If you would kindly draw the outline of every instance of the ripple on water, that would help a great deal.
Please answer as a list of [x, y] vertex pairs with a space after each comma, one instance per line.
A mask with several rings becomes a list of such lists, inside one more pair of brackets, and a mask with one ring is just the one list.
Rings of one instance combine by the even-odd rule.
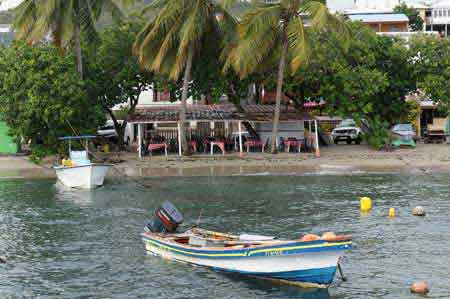
[[[7, 253], [9, 262], [0, 266], [0, 298], [259, 298], [348, 299], [361, 298], [381, 298], [410, 299], [409, 284], [416, 280], [428, 280], [431, 286], [430, 298], [449, 298], [450, 272], [448, 265], [450, 237], [448, 212], [450, 208], [450, 179], [443, 175], [384, 175], [290, 176], [262, 173], [254, 176], [175, 178], [149, 179], [152, 189], [144, 189], [129, 182], [114, 181], [102, 188], [91, 192], [77, 192], [62, 190], [51, 181], [34, 181], [14, 180], [0, 181], [0, 254]], [[350, 280], [344, 283], [338, 279], [329, 291], [304, 290], [272, 284], [265, 281], [218, 273], [202, 268], [177, 263], [146, 255], [139, 235], [154, 207], [166, 199], [173, 201], [185, 215], [187, 227], [200, 221], [201, 226], [224, 231], [255, 233], [293, 238], [307, 232], [320, 234], [325, 231], [335, 231], [354, 234], [355, 247], [344, 259], [344, 271]], [[359, 197], [368, 195], [373, 198], [374, 210], [368, 216], [359, 213]], [[411, 217], [411, 209], [417, 205], [423, 205], [428, 212], [425, 218]], [[390, 219], [387, 215], [389, 207], [396, 207], [397, 217]]]

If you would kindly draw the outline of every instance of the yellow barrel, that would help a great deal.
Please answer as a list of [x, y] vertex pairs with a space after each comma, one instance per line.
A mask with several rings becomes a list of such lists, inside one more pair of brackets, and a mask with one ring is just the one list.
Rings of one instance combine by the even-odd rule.
[[360, 210], [363, 212], [369, 212], [372, 208], [372, 200], [368, 197], [362, 197], [360, 200]]
[[389, 211], [389, 217], [395, 217], [396, 215], [396, 213], [395, 208], [390, 208]]

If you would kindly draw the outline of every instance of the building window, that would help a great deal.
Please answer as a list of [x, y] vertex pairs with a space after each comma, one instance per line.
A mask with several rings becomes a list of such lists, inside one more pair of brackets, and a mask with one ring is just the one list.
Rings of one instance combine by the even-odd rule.
[[439, 17], [442, 17], [442, 10], [439, 10]]

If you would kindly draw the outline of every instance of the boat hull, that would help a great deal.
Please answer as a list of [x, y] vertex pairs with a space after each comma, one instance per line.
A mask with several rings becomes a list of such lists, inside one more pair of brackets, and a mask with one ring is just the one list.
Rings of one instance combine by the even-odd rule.
[[103, 185], [105, 177], [112, 165], [106, 164], [87, 164], [89, 165], [84, 165], [69, 167], [54, 167], [58, 181], [62, 183], [65, 186], [70, 188], [89, 189], [93, 189]]
[[294, 242], [288, 245], [272, 246], [265, 248], [257, 248], [253, 249], [245, 248], [241, 250], [225, 250], [221, 252], [207, 253], [201, 250], [190, 250], [162, 242], [156, 239], [149, 238], [144, 236], [146, 250], [151, 254], [191, 264], [208, 267], [214, 270], [241, 274], [296, 285], [302, 287], [326, 288], [331, 284], [334, 278], [339, 260], [345, 250], [351, 249], [351, 242], [344, 242], [332, 243], [320, 241], [308, 242]]

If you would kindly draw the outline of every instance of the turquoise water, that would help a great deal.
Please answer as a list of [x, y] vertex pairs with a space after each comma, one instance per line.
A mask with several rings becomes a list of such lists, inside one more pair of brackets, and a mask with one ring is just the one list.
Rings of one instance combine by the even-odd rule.
[[[144, 181], [152, 189], [148, 189], [131, 181], [108, 181], [106, 186], [92, 192], [70, 192], [59, 190], [51, 180], [0, 180], [0, 255], [8, 255], [8, 264], [0, 264], [0, 298], [230, 298], [396, 298], [418, 298], [409, 294], [409, 285], [415, 280], [427, 280], [432, 288], [428, 298], [450, 298], [450, 199], [450, 178], [446, 175], [401, 176], [397, 175], [362, 175], [358, 176], [278, 176], [155, 178]], [[160, 202], [167, 199], [173, 201], [185, 215], [187, 227], [199, 221], [201, 227], [238, 233], [256, 233], [295, 238], [306, 232], [319, 233], [332, 230], [341, 233], [352, 233], [354, 237], [354, 249], [347, 254], [342, 267], [349, 281], [343, 283], [338, 276], [329, 291], [302, 290], [238, 276], [227, 275], [146, 255], [139, 235], [151, 212]], [[358, 197], [370, 195], [374, 200], [374, 211], [369, 215], [360, 215], [358, 207]], [[428, 214], [424, 219], [411, 216], [411, 209], [417, 205], [425, 206]], [[394, 220], [387, 217], [388, 207], [396, 207], [398, 216]]]

